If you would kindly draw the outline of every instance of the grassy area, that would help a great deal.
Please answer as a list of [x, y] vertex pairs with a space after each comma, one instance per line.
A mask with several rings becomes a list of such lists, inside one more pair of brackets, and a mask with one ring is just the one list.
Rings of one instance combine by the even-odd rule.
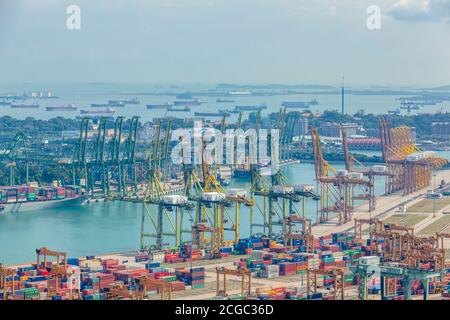
[[[409, 227], [413, 227], [420, 222], [426, 218], [428, 216], [425, 214], [395, 214], [383, 220], [383, 223], [395, 224]], [[369, 227], [365, 227], [367, 228], [363, 229], [363, 233], [368, 233], [369, 229]]]
[[413, 227], [414, 226], [426, 218], [428, 216], [425, 214], [398, 214], [389, 217], [382, 222], [386, 223], [391, 223], [409, 227]]
[[433, 200], [434, 199], [424, 199], [419, 202], [411, 207], [407, 208], [407, 212], [418, 213], [433, 213], [434, 207], [434, 201], [436, 202], [436, 212], [437, 212], [447, 206], [450, 205], [450, 197], [442, 197], [444, 198]]
[[443, 229], [450, 224], [450, 215], [444, 215], [435, 222], [429, 225], [420, 231], [419, 234], [427, 235], [434, 234], [437, 232], [439, 232]]

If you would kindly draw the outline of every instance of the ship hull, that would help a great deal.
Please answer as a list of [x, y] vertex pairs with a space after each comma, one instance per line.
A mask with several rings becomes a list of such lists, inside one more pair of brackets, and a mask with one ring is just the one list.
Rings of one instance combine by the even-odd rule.
[[85, 197], [80, 195], [79, 197], [69, 198], [57, 200], [39, 201], [34, 201], [11, 203], [1, 204], [0, 207], [4, 209], [0, 211], [0, 215], [11, 213], [27, 212], [45, 209], [56, 208], [66, 206], [80, 205], [84, 201]]

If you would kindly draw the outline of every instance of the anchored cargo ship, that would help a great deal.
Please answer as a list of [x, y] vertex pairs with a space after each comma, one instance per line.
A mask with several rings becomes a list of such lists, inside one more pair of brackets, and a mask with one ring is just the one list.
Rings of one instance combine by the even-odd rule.
[[79, 186], [53, 187], [40, 187], [18, 186], [10, 187], [4, 186], [0, 188], [0, 214], [23, 212], [64, 206], [80, 204], [84, 201], [84, 197]]
[[234, 103], [235, 101], [236, 100], [230, 99], [225, 99], [219, 98], [215, 101], [218, 103]]
[[46, 107], [46, 110], [49, 111], [73, 111], [77, 110], [78, 107], [73, 104], [67, 104], [69, 105], [61, 106], [50, 106]]
[[136, 98], [134, 98], [130, 100], [109, 100], [109, 104], [140, 104], [140, 101]]
[[108, 109], [96, 110], [80, 110], [80, 113], [83, 114], [100, 115], [113, 115], [115, 112], [115, 110], [111, 108], [106, 108]]
[[147, 109], [166, 109], [172, 106], [170, 103], [165, 103], [163, 104], [150, 104], [146, 105]]
[[115, 103], [98, 104], [91, 104], [91, 107], [123, 107], [126, 105], [122, 102], [117, 102]]
[[35, 103], [31, 103], [33, 104], [11, 104], [10, 108], [39, 108], [39, 104]]
[[174, 103], [175, 106], [197, 106], [202, 104], [203, 102], [198, 99], [191, 99], [187, 100], [175, 100]]
[[315, 99], [313, 99], [307, 102], [299, 101], [283, 101], [281, 105], [281, 106], [286, 108], [288, 109], [303, 108], [307, 108], [313, 105], [318, 105], [318, 101]]
[[170, 107], [167, 108], [167, 111], [176, 112], [190, 112], [191, 109], [187, 106], [186, 106], [182, 108]]
[[261, 104], [260, 106], [249, 106], [251, 105], [245, 106], [235, 106], [234, 111], [260, 111], [268, 108], [267, 107], [265, 104]]
[[230, 114], [226, 112], [195, 112], [194, 115], [197, 116], [215, 117], [229, 116]]

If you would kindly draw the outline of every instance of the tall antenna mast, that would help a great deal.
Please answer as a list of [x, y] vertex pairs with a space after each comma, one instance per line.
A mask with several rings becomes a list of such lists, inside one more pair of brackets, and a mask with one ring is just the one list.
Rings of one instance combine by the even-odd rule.
[[341, 113], [343, 114], [345, 113], [344, 102], [345, 90], [344, 83], [344, 79], [345, 81], [344, 77], [342, 77], [342, 81], [341, 94]]

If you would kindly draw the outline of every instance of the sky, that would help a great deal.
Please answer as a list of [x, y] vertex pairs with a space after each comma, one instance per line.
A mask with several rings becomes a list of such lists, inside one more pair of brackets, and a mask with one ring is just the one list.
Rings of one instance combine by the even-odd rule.
[[[418, 86], [450, 85], [450, 0], [128, 0], [0, 0], [0, 83], [47, 82], [115, 82], [163, 84], [167, 83], [270, 83], [339, 85], [343, 76], [350, 85]], [[65, 24], [70, 15], [65, 12], [69, 5], [77, 5], [81, 11], [81, 30], [69, 30]], [[380, 10], [380, 29], [370, 30], [367, 26], [367, 7], [376, 5]]]

